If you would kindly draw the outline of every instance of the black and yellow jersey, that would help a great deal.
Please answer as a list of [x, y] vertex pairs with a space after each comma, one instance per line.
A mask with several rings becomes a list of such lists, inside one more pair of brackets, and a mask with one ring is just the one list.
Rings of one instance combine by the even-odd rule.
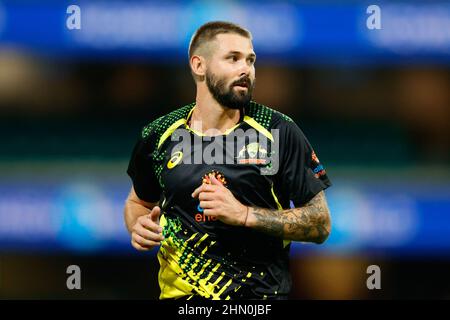
[[[213, 174], [245, 205], [283, 210], [304, 205], [318, 193], [331, 185], [323, 167], [303, 133], [291, 118], [266, 106], [252, 102], [242, 111], [240, 121], [223, 135], [206, 137], [188, 127], [188, 120], [196, 104], [189, 104], [155, 120], [145, 127], [134, 149], [127, 171], [132, 180], [137, 195], [143, 200], [150, 202], [159, 202], [161, 209], [160, 223], [163, 228], [164, 237], [157, 255], [160, 265], [158, 278], [161, 291], [160, 299], [202, 297], [213, 299], [282, 299], [287, 297], [291, 288], [291, 280], [289, 272], [289, 256], [290, 242], [249, 228], [228, 225], [216, 219], [204, 215], [197, 199], [192, 198], [191, 193], [203, 183], [208, 183], [208, 175]], [[218, 143], [238, 131], [255, 133], [253, 137], [246, 137], [243, 145], [230, 150]], [[211, 162], [208, 158], [196, 157], [195, 153], [204, 154], [212, 145], [216, 156], [223, 151], [224, 161]], [[192, 148], [180, 148], [180, 136], [193, 139], [188, 143]], [[269, 169], [262, 175], [263, 168]], [[272, 159], [278, 159], [275, 166]]]

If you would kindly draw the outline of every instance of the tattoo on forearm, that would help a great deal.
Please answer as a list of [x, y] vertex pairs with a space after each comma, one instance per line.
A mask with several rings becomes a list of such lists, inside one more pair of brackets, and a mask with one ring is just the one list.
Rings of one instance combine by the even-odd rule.
[[263, 232], [285, 239], [321, 243], [328, 237], [330, 225], [330, 221], [328, 208], [324, 193], [322, 191], [303, 207], [284, 210], [274, 210], [272, 209], [253, 207], [253, 213], [256, 219], [256, 223], [255, 228]]

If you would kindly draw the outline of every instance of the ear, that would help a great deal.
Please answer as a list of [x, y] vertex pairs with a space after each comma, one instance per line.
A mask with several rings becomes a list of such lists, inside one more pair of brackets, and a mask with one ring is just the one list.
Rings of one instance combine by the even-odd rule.
[[190, 60], [190, 66], [193, 74], [197, 77], [203, 80], [204, 77], [206, 72], [206, 61], [204, 57], [202, 56], [197, 55], [193, 55]]

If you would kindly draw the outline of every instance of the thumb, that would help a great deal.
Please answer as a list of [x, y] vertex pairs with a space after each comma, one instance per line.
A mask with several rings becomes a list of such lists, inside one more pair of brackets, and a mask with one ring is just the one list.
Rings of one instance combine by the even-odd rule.
[[214, 175], [211, 175], [210, 177], [210, 181], [212, 185], [214, 185], [223, 186], [222, 182], [217, 179]]
[[159, 206], [154, 206], [150, 214], [149, 215], [150, 219], [154, 222], [158, 224], [159, 224], [159, 220], [160, 212], [161, 211]]

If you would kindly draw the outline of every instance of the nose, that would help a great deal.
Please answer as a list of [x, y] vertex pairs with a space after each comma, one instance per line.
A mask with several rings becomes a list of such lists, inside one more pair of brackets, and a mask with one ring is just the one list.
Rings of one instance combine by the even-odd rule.
[[251, 66], [247, 63], [244, 61], [243, 63], [242, 61], [239, 71], [239, 75], [240, 77], [245, 76], [250, 76], [251, 68]]

